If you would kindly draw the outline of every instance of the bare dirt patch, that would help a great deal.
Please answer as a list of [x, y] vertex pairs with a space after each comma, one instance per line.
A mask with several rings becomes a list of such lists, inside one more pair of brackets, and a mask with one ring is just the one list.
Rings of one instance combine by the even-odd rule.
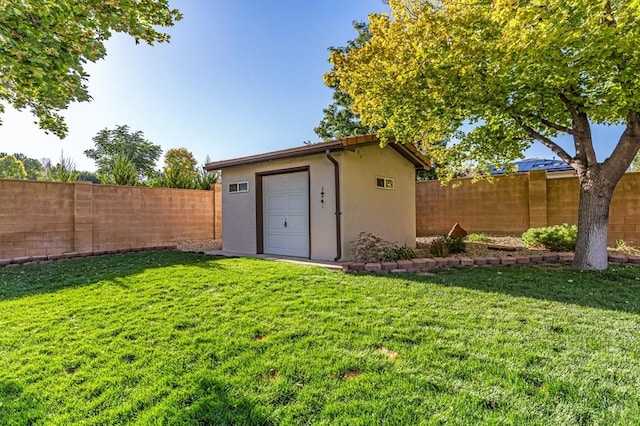
[[399, 355], [398, 353], [384, 347], [379, 347], [378, 352], [385, 356], [388, 359], [392, 361], [396, 361], [398, 359]]
[[353, 369], [355, 370], [349, 370], [345, 372], [342, 376], [342, 379], [345, 380], [349, 380], [359, 376], [363, 374], [363, 372], [362, 371], [358, 369]]

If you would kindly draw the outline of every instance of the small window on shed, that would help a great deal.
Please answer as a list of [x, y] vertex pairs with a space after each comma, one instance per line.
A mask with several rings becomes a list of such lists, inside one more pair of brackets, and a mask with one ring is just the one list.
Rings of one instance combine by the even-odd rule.
[[387, 189], [391, 190], [394, 189], [394, 180], [391, 178], [380, 177], [376, 177], [376, 184], [377, 188], [383, 189]]
[[228, 192], [231, 193], [247, 192], [249, 191], [248, 182], [246, 181], [242, 181], [244, 182], [240, 182], [230, 183], [228, 187]]

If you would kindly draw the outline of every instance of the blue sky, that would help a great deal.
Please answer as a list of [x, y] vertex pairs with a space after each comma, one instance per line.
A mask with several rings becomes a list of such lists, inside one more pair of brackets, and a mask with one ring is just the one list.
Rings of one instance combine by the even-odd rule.
[[[130, 37], [116, 35], [107, 44], [107, 58], [87, 67], [92, 103], [72, 104], [65, 113], [70, 133], [63, 141], [38, 129], [29, 113], [10, 110], [2, 116], [3, 124], [0, 128], [0, 151], [25, 153], [28, 157], [59, 159], [61, 152], [73, 159], [80, 170], [95, 170], [94, 162], [84, 156], [83, 150], [93, 147], [92, 139], [99, 130], [126, 123], [134, 130], [142, 130], [147, 139], [162, 146], [163, 150], [184, 147], [192, 151], [200, 163], [209, 155], [214, 161], [296, 146], [306, 141], [319, 141], [313, 130], [322, 117], [322, 109], [330, 103], [332, 91], [324, 86], [321, 75], [329, 69], [327, 47], [343, 45], [356, 34], [351, 21], [365, 19], [369, 13], [389, 10], [381, 0], [323, 0], [319, 1], [277, 0], [269, 2], [258, 0], [174, 0], [170, 3], [184, 13], [184, 19], [167, 31], [173, 36], [170, 44], [136, 45]], [[598, 128], [595, 136], [603, 141], [616, 142], [619, 132]], [[539, 145], [525, 154], [530, 157], [553, 157], [549, 151]], [[601, 142], [600, 151], [608, 154], [608, 150]]]

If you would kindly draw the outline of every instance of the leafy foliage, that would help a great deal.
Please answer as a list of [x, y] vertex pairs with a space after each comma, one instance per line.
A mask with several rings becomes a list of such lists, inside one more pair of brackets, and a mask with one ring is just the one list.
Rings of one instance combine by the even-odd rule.
[[480, 233], [472, 233], [465, 238], [469, 242], [476, 242], [487, 243], [492, 242], [491, 238], [490, 238], [484, 234]]
[[631, 166], [631, 170], [635, 172], [640, 172], [640, 153], [636, 155], [636, 156], [632, 162]]
[[26, 179], [27, 173], [24, 166], [22, 162], [12, 155], [5, 155], [0, 158], [0, 179]]
[[553, 251], [565, 252], [568, 251], [574, 251], [576, 247], [577, 237], [577, 225], [572, 225], [565, 224], [547, 227], [535, 228], [531, 228], [522, 234], [522, 241], [526, 246], [531, 247], [541, 246]]
[[200, 167], [198, 170], [195, 189], [207, 190], [211, 190], [211, 185], [218, 183], [220, 183], [221, 179], [219, 173], [211, 173], [207, 171]]
[[[334, 90], [332, 97], [333, 103], [323, 110], [324, 116], [320, 123], [314, 130], [317, 135], [324, 140], [330, 140], [344, 138], [344, 137], [374, 133], [374, 129], [368, 126], [363, 125], [358, 115], [351, 110], [352, 99], [350, 95], [339, 87], [339, 79], [335, 73], [335, 66], [330, 72], [325, 75], [325, 84], [330, 88]], [[346, 54], [353, 49], [359, 48], [368, 42], [371, 36], [368, 25], [363, 22], [353, 22], [353, 26], [358, 34], [356, 38], [348, 41], [346, 46], [342, 47], [330, 47], [328, 51], [335, 53]]]
[[436, 257], [446, 257], [452, 254], [462, 253], [465, 251], [465, 247], [464, 240], [460, 238], [451, 237], [447, 235], [444, 235], [433, 240], [430, 244], [429, 250], [431, 254]]
[[44, 175], [44, 179], [47, 180], [57, 182], [72, 182], [77, 180], [79, 174], [75, 168], [75, 163], [70, 157], [65, 157], [62, 151], [61, 155], [56, 165], [52, 167], [50, 160], [45, 160]]
[[80, 181], [91, 182], [95, 184], [99, 184], [100, 180], [97, 176], [95, 172], [85, 171], [78, 171], [77, 177], [77, 181]]
[[123, 153], [119, 153], [114, 156], [108, 169], [98, 170], [97, 176], [101, 183], [113, 185], [132, 186], [136, 186], [139, 182], [139, 174], [135, 164], [132, 160]]
[[[133, 182], [125, 185], [133, 185], [156, 176], [155, 165], [162, 152], [161, 147], [145, 139], [142, 131], [130, 132], [129, 126], [121, 125], [112, 130], [103, 129], [93, 138], [95, 149], [84, 150], [84, 154], [95, 161], [98, 168], [97, 173], [103, 183], [126, 182]], [[135, 181], [132, 177], [131, 165], [127, 163], [132, 163], [135, 170]]]
[[[551, 140], [560, 133], [574, 134], [572, 114], [582, 114], [598, 123], [625, 124], [630, 112], [640, 110], [640, 102], [635, 94], [640, 88], [640, 81], [631, 75], [640, 63], [640, 54], [631, 47], [631, 40], [640, 41], [640, 24], [635, 5], [626, 2], [582, 1], [569, 3], [553, 0], [548, 8], [538, 7], [535, 2], [489, 1], [477, 2], [470, 5], [452, 0], [416, 2], [405, 0], [390, 0], [393, 16], [371, 15], [369, 25], [371, 40], [363, 46], [345, 52], [333, 51], [331, 60], [339, 87], [352, 97], [354, 111], [359, 114], [366, 125], [379, 127], [378, 135], [385, 140], [397, 140], [422, 146], [437, 163], [459, 170], [471, 165], [476, 172], [514, 160], [536, 139], [554, 150], [563, 160], [576, 167], [588, 165], [580, 158], [574, 159]], [[450, 141], [446, 149], [438, 145], [443, 141]]]
[[86, 62], [96, 62], [106, 55], [105, 42], [115, 32], [130, 34], [137, 42], [143, 41], [149, 44], [169, 41], [169, 35], [158, 31], [156, 27], [168, 27], [183, 17], [177, 9], [170, 9], [168, 0], [142, 1], [90, 1], [58, 0], [51, 2], [38, 2], [15, 0], [0, 1], [0, 27], [2, 31], [0, 42], [0, 113], [4, 112], [4, 105], [8, 104], [20, 110], [27, 108], [37, 117], [40, 127], [62, 138], [66, 135], [68, 129], [59, 111], [64, 110], [72, 102], [83, 102], [91, 99], [86, 83], [89, 76], [84, 69]]
[[388, 253], [386, 260], [393, 261], [404, 260], [408, 260], [412, 259], [416, 257], [415, 251], [411, 248], [406, 246], [399, 246], [394, 244]]

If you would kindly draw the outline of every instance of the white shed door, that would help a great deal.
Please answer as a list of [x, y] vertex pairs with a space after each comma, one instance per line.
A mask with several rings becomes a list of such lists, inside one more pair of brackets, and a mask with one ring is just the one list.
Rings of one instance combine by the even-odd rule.
[[264, 246], [264, 253], [302, 257], [309, 257], [309, 184], [308, 171], [267, 176], [263, 176]]

